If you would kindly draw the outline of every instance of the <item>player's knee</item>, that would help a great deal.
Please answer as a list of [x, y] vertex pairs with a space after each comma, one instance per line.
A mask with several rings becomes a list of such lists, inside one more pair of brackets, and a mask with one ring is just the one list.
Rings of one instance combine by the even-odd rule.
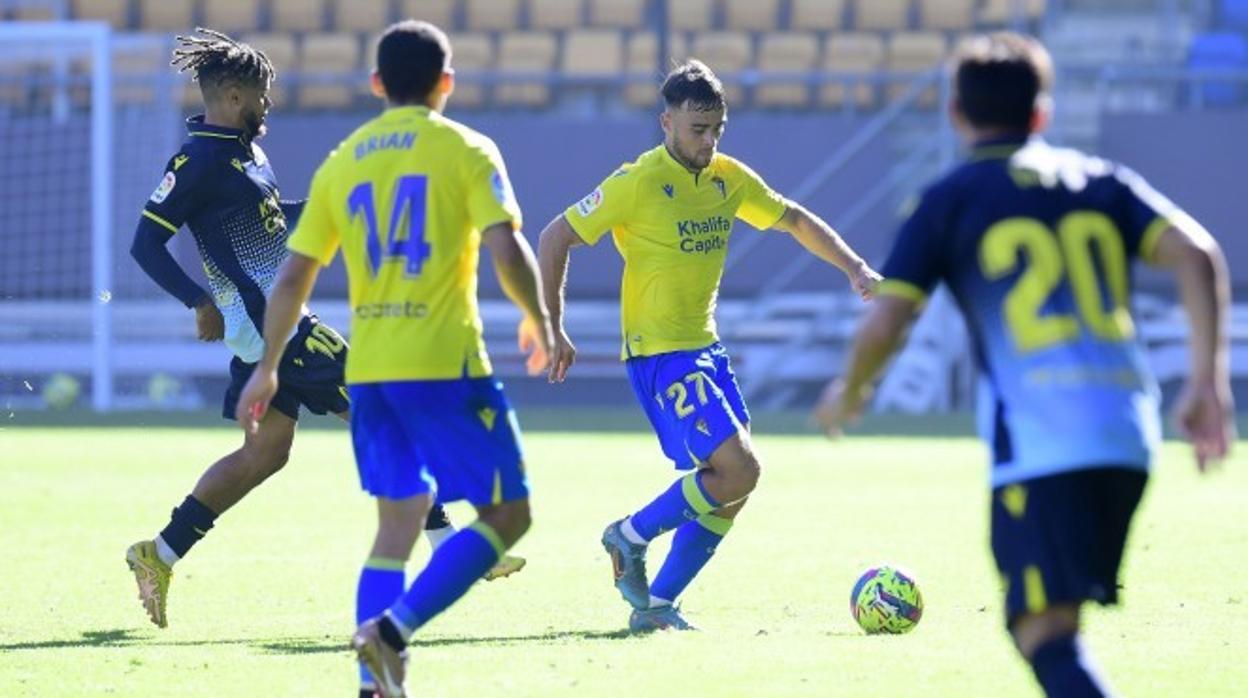
[[1018, 649], [1024, 658], [1030, 661], [1038, 649], [1052, 640], [1077, 633], [1079, 626], [1078, 608], [1074, 606], [1056, 606], [1038, 613], [1022, 615], [1012, 621], [1010, 631]]
[[509, 548], [528, 531], [532, 524], [531, 511], [527, 498], [490, 506], [480, 510], [480, 517], [481, 521], [492, 528]]

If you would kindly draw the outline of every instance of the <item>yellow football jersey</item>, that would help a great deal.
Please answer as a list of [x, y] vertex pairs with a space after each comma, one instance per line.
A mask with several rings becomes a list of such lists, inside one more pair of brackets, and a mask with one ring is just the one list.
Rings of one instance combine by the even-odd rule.
[[609, 231], [625, 262], [621, 289], [623, 358], [702, 348], [717, 341], [714, 312], [729, 239], [736, 217], [763, 231], [773, 226], [784, 216], [789, 204], [746, 165], [724, 154], [717, 154], [707, 168], [694, 175], [660, 145], [620, 168], [589, 195], [566, 210], [565, 217], [576, 233], [591, 246]]
[[357, 129], [326, 158], [313, 177], [309, 199], [288, 244], [291, 250], [329, 265], [340, 245], [348, 274], [351, 310], [351, 346], [346, 369], [347, 383], [478, 377], [491, 374], [477, 302], [477, 275], [481, 230], [498, 223], [521, 224], [521, 215], [497, 147], [489, 138], [424, 107], [394, 107]]

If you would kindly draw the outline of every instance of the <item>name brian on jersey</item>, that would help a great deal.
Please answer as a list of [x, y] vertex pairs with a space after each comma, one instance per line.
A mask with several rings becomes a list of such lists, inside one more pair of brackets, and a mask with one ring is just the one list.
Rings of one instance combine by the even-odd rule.
[[727, 235], [731, 230], [733, 220], [723, 216], [712, 216], [701, 221], [692, 219], [677, 222], [676, 226], [680, 241], [679, 245], [682, 252], [709, 254], [727, 248]]
[[362, 159], [371, 154], [378, 151], [396, 149], [409, 149], [413, 147], [416, 136], [415, 132], [395, 132], [378, 136], [371, 136], [355, 145], [355, 157], [357, 161]]

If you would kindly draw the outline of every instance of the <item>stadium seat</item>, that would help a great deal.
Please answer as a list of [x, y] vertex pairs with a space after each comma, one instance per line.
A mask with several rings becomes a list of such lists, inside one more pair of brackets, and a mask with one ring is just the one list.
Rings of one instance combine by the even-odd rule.
[[518, 25], [519, 0], [466, 0], [466, 28], [471, 31], [507, 31], [516, 29]]
[[767, 107], [777, 106], [792, 107], [801, 107], [809, 104], [810, 90], [805, 80], [772, 76], [768, 73], [806, 73], [816, 68], [818, 59], [818, 42], [813, 34], [806, 33], [764, 34], [759, 47], [758, 65], [760, 79], [754, 95], [754, 104]]
[[191, 0], [140, 0], [139, 6], [140, 10], [139, 20], [141, 28], [148, 31], [185, 32], [193, 27]]
[[[113, 65], [115, 81], [113, 88], [113, 97], [117, 104], [153, 104], [156, 100], [157, 86], [152, 74], [154, 69], [162, 69], [167, 67], [169, 56], [164, 47], [154, 44], [147, 44], [140, 46], [113, 50]], [[175, 78], [169, 82], [180, 86], [181, 78]]]
[[[1243, 70], [1248, 68], [1248, 43], [1243, 36], [1237, 33], [1214, 33], [1195, 36], [1189, 49], [1188, 67], [1194, 69], [1231, 69]], [[1193, 85], [1193, 96], [1206, 106], [1227, 106], [1237, 104], [1243, 100], [1244, 92], [1240, 83], [1229, 81], [1225, 82], [1204, 82]]]
[[[984, 4], [980, 11], [978, 22], [983, 25], [1004, 25], [1010, 23], [1014, 18], [1015, 7], [1017, 0], [984, 0]], [[1024, 0], [1025, 19], [1035, 19], [1042, 16], [1046, 9], [1046, 0]]]
[[1235, 29], [1241, 31], [1248, 31], [1248, 0], [1220, 0], [1220, 15], [1222, 23], [1225, 27]]
[[270, 6], [272, 31], [314, 32], [321, 31], [324, 27], [324, 21], [326, 6], [326, 0], [271, 0]]
[[296, 47], [293, 35], [282, 33], [257, 33], [244, 36], [241, 40], [263, 52], [276, 69], [278, 77], [273, 81], [269, 96], [277, 109], [287, 108], [291, 106], [287, 98], [290, 93], [291, 83], [289, 75], [298, 70]]
[[854, 25], [856, 29], [861, 30], [894, 31], [906, 29], [909, 25], [909, 18], [910, 0], [857, 0], [855, 4]]
[[338, 33], [334, 34], [312, 34], [304, 36], [301, 49], [300, 69], [303, 74], [315, 76], [339, 74], [344, 80], [335, 83], [306, 81], [300, 85], [298, 103], [301, 108], [342, 108], [350, 105], [359, 82], [364, 81], [360, 75], [360, 45], [354, 34]]
[[[831, 36], [826, 40], [822, 67], [825, 72], [841, 74], [869, 76], [881, 70], [885, 64], [885, 47], [882, 38], [878, 34], [860, 33], [839, 33]], [[820, 88], [818, 101], [822, 106], [839, 107], [849, 99], [859, 108], [871, 108], [877, 104], [877, 88], [872, 82], [864, 81], [859, 84], [853, 84], [829, 82]]]
[[[625, 101], [631, 106], [642, 108], [653, 108], [659, 102], [658, 89], [666, 72], [660, 69], [658, 52], [659, 48], [656, 35], [651, 32], [638, 32], [631, 35], [626, 43], [625, 54], [625, 69], [630, 81], [625, 91]], [[683, 34], [673, 34], [669, 39], [668, 49], [671, 60], [679, 61], [685, 59], [688, 54], [686, 41]]]
[[819, 30], [835, 30], [844, 27], [845, 0], [792, 0], [790, 15], [790, 29], [794, 31]]
[[390, 16], [390, 0], [333, 0], [331, 14], [331, 29], [340, 32], [372, 33], [389, 24]]
[[623, 70], [623, 38], [619, 31], [604, 29], [589, 29], [569, 32], [565, 37], [562, 55], [562, 72], [567, 75], [578, 77], [592, 76], [597, 77], [612, 77], [617, 75]]
[[[547, 74], [554, 68], [557, 49], [555, 39], [551, 34], [538, 32], [521, 32], [502, 35], [499, 43], [498, 60], [499, 72], [503, 74]], [[536, 107], [544, 106], [550, 101], [550, 87], [542, 82], [518, 82], [499, 85], [495, 92], [495, 100], [497, 104]]]
[[646, 0], [589, 0], [589, 22], [591, 26], [633, 29], [641, 27], [645, 19]]
[[976, 0], [919, 0], [920, 28], [927, 30], [939, 30], [962, 31], [970, 29], [973, 25], [973, 12]]
[[77, 20], [96, 21], [106, 21], [115, 29], [125, 29], [129, 27], [129, 0], [73, 0], [72, 17]]
[[703, 31], [711, 28], [713, 19], [713, 0], [679, 0], [678, 2], [667, 2], [669, 29], [673, 31]]
[[491, 70], [494, 66], [494, 45], [491, 37], [485, 34], [462, 34], [451, 36], [452, 54], [452, 67], [456, 70], [457, 83], [449, 103], [451, 108], [479, 108], [485, 104], [487, 92], [485, 87], [478, 81], [474, 81], [473, 74]]
[[[416, 19], [430, 22], [449, 33], [456, 29], [456, 0], [404, 0], [400, 5], [400, 19]], [[369, 31], [377, 31], [379, 28], [374, 28]], [[355, 0], [344, 0], [344, 2], [352, 2]], [[385, 23], [378, 26], [384, 27]]]
[[725, 0], [725, 19], [726, 28], [730, 30], [753, 31], [770, 31], [778, 28], [778, 20], [779, 0]]
[[52, 21], [56, 19], [56, 12], [52, 5], [21, 5], [12, 10], [11, 19], [19, 21]]
[[[893, 35], [889, 40], [888, 49], [887, 67], [890, 72], [914, 75], [937, 68], [944, 59], [948, 48], [945, 35], [935, 32], [902, 32]], [[898, 98], [910, 88], [910, 80], [903, 80], [889, 84], [888, 91], [890, 100]], [[921, 94], [918, 105], [929, 108], [935, 104], [938, 90], [934, 86]]]
[[582, 26], [582, 0], [528, 0], [528, 26], [533, 29], [554, 30], [566, 30]]
[[744, 94], [744, 90], [734, 78], [736, 74], [750, 67], [752, 63], [752, 48], [749, 35], [742, 32], [710, 32], [696, 35], [692, 45], [691, 56], [703, 61], [723, 80], [726, 97], [730, 105], [741, 105]]
[[252, 0], [202, 0], [201, 10], [204, 26], [232, 35], [242, 33], [255, 31], [259, 27], [257, 3]]

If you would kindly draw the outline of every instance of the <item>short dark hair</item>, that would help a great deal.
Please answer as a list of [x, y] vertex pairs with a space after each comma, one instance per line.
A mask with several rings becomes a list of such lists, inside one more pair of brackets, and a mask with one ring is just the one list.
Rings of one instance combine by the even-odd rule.
[[1028, 131], [1039, 99], [1051, 91], [1053, 80], [1053, 63], [1048, 51], [1036, 39], [1013, 32], [1001, 32], [970, 37], [956, 50], [952, 68], [958, 106], [969, 122], [976, 127], [997, 127]]
[[440, 28], [428, 22], [415, 20], [404, 20], [389, 26], [382, 35], [377, 47], [377, 69], [389, 100], [398, 104], [422, 102], [429, 96], [445, 71], [449, 69], [452, 51], [448, 37]]
[[672, 70], [665, 79], [660, 91], [667, 106], [673, 108], [679, 108], [687, 103], [691, 109], [706, 111], [724, 109], [726, 105], [723, 84], [707, 65], [696, 59], [691, 59]]
[[178, 45], [174, 50], [171, 65], [178, 68], [179, 72], [190, 71], [203, 90], [212, 91], [233, 83], [262, 88], [277, 75], [275, 68], [263, 52], [249, 45], [235, 40], [221, 32], [196, 26], [195, 35], [175, 37]]

